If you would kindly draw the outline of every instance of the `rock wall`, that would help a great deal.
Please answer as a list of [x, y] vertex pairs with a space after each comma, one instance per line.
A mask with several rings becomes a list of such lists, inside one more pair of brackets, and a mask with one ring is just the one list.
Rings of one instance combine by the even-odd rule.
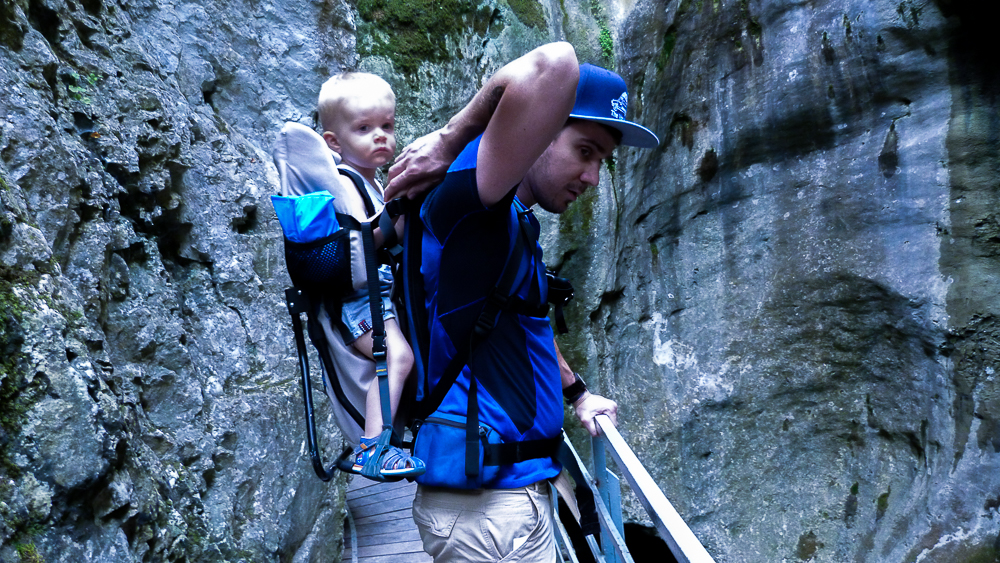
[[[277, 181], [269, 153], [270, 138], [284, 120], [311, 120], [315, 94], [324, 75], [355, 60], [352, 13], [340, 2], [222, 2], [25, 0], [5, 3], [0, 11], [0, 260], [0, 337], [3, 414], [0, 561], [50, 561], [310, 561], [336, 558], [341, 548], [343, 494], [339, 482], [327, 486], [314, 477], [303, 451], [302, 410], [282, 289], [286, 286], [280, 235], [267, 199]], [[340, 448], [339, 438], [328, 423], [329, 448]]]
[[[997, 84], [986, 53], [987, 26], [968, 3], [719, 1], [639, 2], [624, 8], [618, 23], [619, 69], [634, 88], [631, 107], [636, 118], [662, 135], [657, 151], [620, 150], [612, 181], [592, 193], [580, 209], [562, 216], [551, 232], [565, 274], [586, 281], [574, 317], [589, 330], [567, 347], [604, 391], [622, 399], [624, 431], [669, 497], [718, 561], [994, 561], [998, 555], [1000, 442], [997, 438], [996, 251]], [[642, 520], [641, 509], [633, 502], [632, 517]]]
[[[578, 285], [568, 318], [580, 330], [559, 345], [592, 386], [621, 400], [623, 431], [661, 486], [718, 561], [994, 561], [999, 530], [1000, 409], [997, 402], [997, 170], [1000, 90], [988, 51], [989, 26], [968, 1], [775, 3], [769, 0], [499, 1], [247, 0], [11, 0], [0, 9], [0, 561], [317, 561], [340, 557], [344, 483], [321, 484], [313, 475], [306, 455], [296, 368], [281, 290], [286, 286], [279, 229], [267, 198], [277, 180], [269, 156], [270, 140], [284, 120], [315, 124], [315, 93], [330, 72], [358, 68], [385, 75], [398, 94], [400, 146], [444, 122], [503, 63], [550, 39], [569, 39], [586, 61], [616, 67], [630, 84], [632, 117], [654, 129], [664, 142], [655, 150], [620, 149], [601, 182], [563, 215], [545, 220], [548, 260]], [[340, 448], [339, 436], [324, 410], [319, 411], [327, 452]], [[645, 520], [634, 498], [626, 497], [628, 518]]]

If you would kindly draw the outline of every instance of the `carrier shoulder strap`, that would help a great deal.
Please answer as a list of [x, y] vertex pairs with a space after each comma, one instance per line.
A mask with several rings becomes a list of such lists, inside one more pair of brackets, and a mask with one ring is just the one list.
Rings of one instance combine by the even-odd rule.
[[340, 167], [336, 168], [340, 174], [350, 178], [358, 191], [364, 203], [368, 218], [374, 216], [375, 212], [375, 208], [372, 199], [368, 193], [365, 181], [360, 175], [360, 174], [352, 170]]
[[[467, 347], [459, 347], [431, 392], [417, 406], [417, 418], [424, 419], [437, 409], [479, 345], [489, 337], [498, 322], [501, 313], [516, 304], [512, 297], [522, 275], [522, 261], [527, 252], [535, 253], [528, 245], [536, 243], [536, 238], [528, 234], [533, 231], [527, 217], [527, 210], [517, 205], [517, 228], [513, 230], [510, 248], [502, 271], [497, 283], [487, 296], [468, 343]], [[529, 440], [501, 445], [485, 445], [484, 460], [485, 465], [507, 465], [531, 459], [555, 456], [561, 439], [557, 437], [549, 439]], [[471, 375], [466, 417], [466, 447], [465, 474], [470, 477], [478, 476], [478, 455], [481, 438], [479, 431], [478, 387], [476, 377]], [[420, 252], [421, 233], [407, 222], [407, 253]], [[407, 283], [410, 289], [406, 296], [408, 309], [424, 309], [424, 297], [420, 290], [419, 301], [413, 301], [416, 292], [412, 286], [421, 284]], [[427, 344], [426, 339], [414, 345], [415, 354], [426, 356]], [[408, 276], [419, 275], [419, 268], [411, 264], [406, 271]], [[411, 331], [417, 318], [410, 314]], [[530, 266], [523, 269], [525, 274], [534, 273]], [[425, 329], [411, 334], [427, 333]], [[425, 383], [429, 379], [425, 374]]]
[[[380, 250], [384, 249], [392, 255], [398, 255], [401, 250], [399, 241], [394, 228], [394, 218], [407, 212], [410, 207], [410, 200], [402, 197], [385, 203], [382, 211], [376, 217], [374, 204], [367, 189], [365, 180], [355, 171], [345, 168], [337, 167], [339, 173], [351, 179], [363, 201], [367, 215], [371, 218], [370, 222], [381, 230], [384, 240], [383, 244]], [[336, 214], [341, 225], [353, 230], [361, 230], [360, 221], [348, 215]]]
[[338, 214], [338, 219], [343, 227], [360, 231], [366, 272], [369, 309], [372, 321], [372, 353], [376, 366], [376, 380], [379, 387], [380, 407], [383, 423], [383, 430], [391, 429], [393, 419], [389, 399], [386, 336], [384, 317], [378, 271], [378, 257], [374, 242], [373, 229], [375, 225], [382, 227], [386, 241], [385, 246], [392, 246], [396, 245], [395, 234], [389, 213], [382, 212], [379, 217], [373, 217], [375, 210], [372, 200], [368, 193], [365, 181], [357, 172], [338, 166], [338, 172], [351, 179], [364, 203], [368, 217], [372, 217], [371, 221], [359, 221], [351, 216]]
[[[455, 354], [443, 371], [442, 375], [433, 389], [419, 404], [417, 410], [417, 418], [425, 418], [437, 410], [451, 386], [454, 384], [476, 347], [489, 336], [495, 326], [501, 312], [509, 301], [518, 277], [521, 258], [525, 252], [525, 237], [523, 220], [519, 215], [518, 228], [514, 235], [503, 269], [497, 283], [486, 297], [484, 305], [477, 320], [467, 346], [458, 346]], [[420, 300], [419, 305], [424, 307], [424, 301]], [[467, 413], [469, 419], [473, 418], [471, 413]], [[409, 237], [409, 243], [414, 237]]]

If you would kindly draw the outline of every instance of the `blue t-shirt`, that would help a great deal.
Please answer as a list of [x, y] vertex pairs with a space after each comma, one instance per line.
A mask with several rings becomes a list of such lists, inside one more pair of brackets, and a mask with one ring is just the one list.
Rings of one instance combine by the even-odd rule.
[[[430, 338], [428, 372], [431, 384], [436, 383], [459, 346], [467, 346], [487, 294], [497, 285], [514, 237], [519, 235], [514, 188], [502, 201], [488, 208], [481, 203], [475, 177], [479, 139], [467, 146], [449, 170], [444, 181], [429, 194], [419, 214], [424, 224], [421, 270], [424, 279]], [[502, 313], [494, 330], [474, 351], [468, 364], [439, 407], [439, 412], [465, 416], [468, 404], [470, 367], [476, 378], [480, 421], [498, 431], [504, 443], [558, 437], [563, 424], [562, 387], [551, 327], [547, 318], [529, 316], [509, 310]], [[488, 488], [516, 488], [556, 476], [562, 467], [552, 458], [539, 458], [501, 467], [498, 478], [484, 485]], [[545, 303], [547, 288], [541, 251], [536, 239], [526, 247], [531, 257], [520, 260], [521, 280], [514, 294], [530, 303]], [[528, 214], [537, 234], [537, 219]]]

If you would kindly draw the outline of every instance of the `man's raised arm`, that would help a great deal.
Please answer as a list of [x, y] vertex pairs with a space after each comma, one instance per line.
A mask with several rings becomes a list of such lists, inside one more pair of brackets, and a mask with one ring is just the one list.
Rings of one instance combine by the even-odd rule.
[[471, 101], [441, 129], [418, 139], [404, 149], [390, 170], [385, 195], [387, 200], [404, 195], [412, 198], [440, 182], [451, 163], [465, 146], [479, 134], [485, 135], [480, 146], [477, 173], [477, 181], [481, 199], [486, 206], [496, 203], [515, 186], [562, 128], [573, 106], [580, 68], [573, 47], [567, 43], [551, 43], [537, 48], [503, 67], [488, 80]]

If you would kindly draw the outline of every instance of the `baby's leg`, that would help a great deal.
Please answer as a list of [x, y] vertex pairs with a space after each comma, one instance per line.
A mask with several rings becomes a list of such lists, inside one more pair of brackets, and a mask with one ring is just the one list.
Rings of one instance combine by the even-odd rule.
[[[394, 416], [397, 411], [405, 381], [412, 368], [414, 362], [412, 351], [402, 334], [396, 319], [387, 319], [385, 323], [387, 338], [386, 344], [387, 348], [388, 379], [391, 411]], [[381, 432], [383, 423], [377, 378], [372, 381], [366, 399], [365, 427], [363, 435], [366, 439], [378, 436]], [[367, 357], [372, 358], [372, 334], [370, 330], [357, 339], [353, 344], [356, 349]]]

